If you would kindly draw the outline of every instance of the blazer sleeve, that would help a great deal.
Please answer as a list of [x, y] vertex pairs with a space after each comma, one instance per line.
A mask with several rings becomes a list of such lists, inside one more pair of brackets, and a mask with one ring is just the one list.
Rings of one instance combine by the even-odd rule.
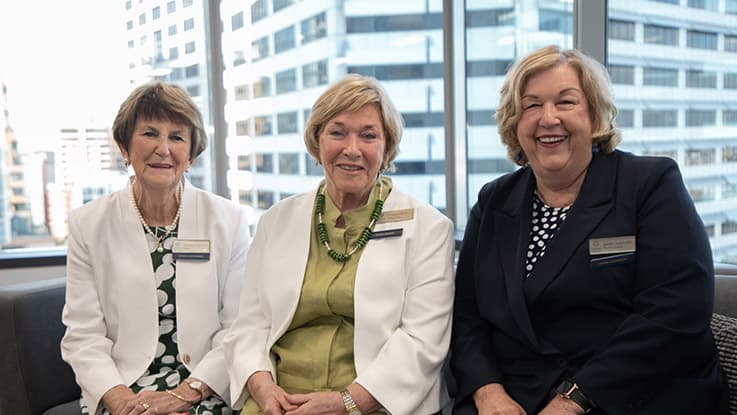
[[117, 385], [125, 384], [111, 356], [113, 341], [107, 337], [107, 330], [100, 300], [98, 294], [88, 244], [84, 237], [83, 227], [80, 221], [84, 220], [78, 212], [73, 212], [69, 218], [69, 235], [67, 243], [67, 254], [66, 301], [61, 318], [67, 329], [61, 341], [61, 353], [63, 358], [74, 370], [77, 382], [80, 386], [90, 408], [94, 411], [105, 392]]
[[501, 383], [503, 379], [502, 373], [498, 366], [494, 355], [490, 352], [493, 348], [490, 341], [490, 328], [480, 315], [477, 301], [474, 265], [485, 204], [493, 190], [493, 183], [482, 188], [477, 202], [470, 211], [459, 256], [456, 278], [456, 287], [451, 344], [450, 366], [457, 388], [456, 401], [459, 402], [472, 395], [475, 390], [484, 385], [497, 382]]
[[703, 224], [684, 185], [676, 164], [668, 159], [665, 169], [660, 161], [650, 172], [639, 172], [645, 183], [637, 188], [638, 195], [636, 247], [637, 253], [632, 303], [633, 311], [619, 326], [602, 350], [591, 358], [573, 377], [586, 395], [601, 407], [626, 404], [640, 398], [643, 392], [651, 389], [653, 381], [668, 382], [681, 376], [692, 376], [707, 364], [704, 359], [713, 358], [711, 337], [708, 333], [713, 305], [713, 267], [711, 250]]
[[271, 321], [265, 314], [265, 310], [260, 301], [261, 297], [259, 293], [262, 285], [259, 280], [263, 266], [261, 261], [266, 260], [263, 255], [267, 237], [272, 232], [281, 232], [281, 230], [271, 228], [268, 212], [262, 216], [247, 256], [244, 281], [246, 289], [241, 290], [238, 314], [225, 337], [223, 346], [227, 370], [230, 382], [230, 397], [233, 408], [237, 410], [242, 408], [249, 395], [245, 386], [249, 377], [256, 371], [270, 371], [274, 377], [274, 370], [267, 345], [271, 328]]
[[426, 212], [429, 223], [419, 223], [414, 247], [408, 250], [405, 269], [407, 285], [399, 325], [389, 337], [370, 364], [359, 372], [355, 382], [367, 389], [390, 414], [413, 414], [427, 396], [430, 390], [440, 378], [440, 373], [449, 347], [454, 287], [453, 272], [454, 242], [452, 221], [434, 211], [432, 215]]
[[222, 284], [219, 290], [219, 296], [220, 308], [218, 313], [221, 325], [221, 329], [214, 334], [212, 341], [212, 349], [204, 355], [202, 359], [192, 371], [191, 376], [200, 379], [227, 401], [231, 398], [228, 389], [229, 383], [227, 374], [224, 369], [226, 365], [223, 343], [226, 331], [230, 328], [238, 312], [239, 295], [244, 283], [244, 271], [247, 253], [249, 249], [249, 233], [247, 216], [244, 208], [238, 207], [237, 223], [233, 223], [230, 229], [233, 233], [229, 239], [232, 243], [229, 257], [224, 259], [227, 263], [225, 267], [226, 275], [222, 280]]

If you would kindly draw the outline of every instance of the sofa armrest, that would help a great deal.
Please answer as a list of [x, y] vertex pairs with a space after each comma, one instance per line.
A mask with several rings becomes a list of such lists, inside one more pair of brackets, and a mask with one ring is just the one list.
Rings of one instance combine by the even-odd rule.
[[0, 339], [0, 383], [0, 414], [37, 415], [54, 406], [78, 399], [81, 393], [71, 369], [61, 358], [60, 349], [60, 341], [66, 329], [61, 321], [61, 314], [65, 299], [65, 283], [63, 278], [4, 286], [0, 286]]

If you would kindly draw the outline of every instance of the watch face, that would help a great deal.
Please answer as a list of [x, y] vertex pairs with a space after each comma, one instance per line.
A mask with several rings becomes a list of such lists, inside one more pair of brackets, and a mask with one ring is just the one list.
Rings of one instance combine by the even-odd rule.
[[198, 389], [200, 389], [202, 385], [203, 384], [199, 381], [193, 381], [188, 384], [193, 388]]

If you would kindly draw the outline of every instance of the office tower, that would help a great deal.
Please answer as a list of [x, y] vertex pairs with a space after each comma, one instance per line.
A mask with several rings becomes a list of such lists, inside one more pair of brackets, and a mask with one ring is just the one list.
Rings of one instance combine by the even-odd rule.
[[10, 240], [11, 232], [11, 224], [10, 219], [12, 215], [8, 198], [10, 194], [8, 186], [8, 181], [14, 181], [10, 175], [9, 160], [10, 156], [8, 150], [8, 145], [14, 138], [13, 131], [9, 123], [9, 112], [7, 96], [7, 88], [4, 82], [0, 82], [0, 131], [2, 131], [4, 136], [0, 143], [0, 244], [6, 243]]

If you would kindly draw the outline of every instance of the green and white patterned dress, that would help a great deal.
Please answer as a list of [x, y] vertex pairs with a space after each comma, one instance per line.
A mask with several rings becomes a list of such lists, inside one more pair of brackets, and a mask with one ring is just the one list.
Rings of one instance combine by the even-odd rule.
[[[175, 297], [176, 285], [176, 262], [171, 251], [172, 245], [178, 234], [178, 223], [177, 226], [163, 242], [163, 252], [157, 252], [158, 242], [155, 238], [146, 232], [146, 238], [151, 256], [157, 288], [159, 329], [159, 338], [155, 358], [144, 374], [136, 382], [128, 386], [136, 393], [143, 391], [162, 391], [175, 388], [191, 374], [180, 360], [177, 344], [176, 309]], [[227, 415], [233, 413], [225, 402], [216, 395], [213, 395], [187, 410], [189, 414], [198, 415]], [[151, 227], [152, 231], [159, 237], [166, 233], [165, 227]], [[82, 414], [89, 414], [89, 409], [81, 399]], [[110, 415], [109, 411], [103, 408], [101, 414]]]

